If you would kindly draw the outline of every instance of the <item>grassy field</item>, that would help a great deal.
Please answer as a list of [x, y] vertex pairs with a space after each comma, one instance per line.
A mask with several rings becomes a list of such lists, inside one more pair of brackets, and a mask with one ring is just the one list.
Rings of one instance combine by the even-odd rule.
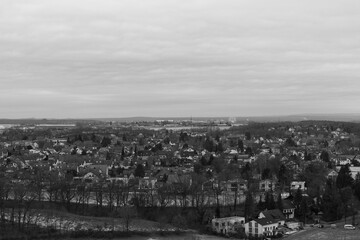
[[358, 228], [354, 230], [346, 230], [342, 228], [343, 225], [340, 226], [334, 229], [330, 228], [331, 227], [319, 228], [312, 228], [305, 230], [302, 231], [290, 236], [284, 238], [287, 240], [359, 240], [360, 238], [360, 232], [359, 228]]
[[[114, 240], [169, 240], [167, 239], [176, 240], [224, 240], [228, 239], [227, 240], [230, 238], [224, 238], [216, 236], [207, 235], [193, 234], [186, 234], [184, 235], [178, 235], [158, 236], [157, 235], [151, 236], [146, 236], [148, 237], [142, 236], [134, 236], [127, 238], [118, 238], [120, 239], [115, 238]], [[77, 238], [76, 240], [88, 240], [88, 238]], [[65, 239], [68, 240], [74, 240], [76, 239]], [[106, 240], [104, 239], [95, 239], [98, 240]]]
[[160, 223], [136, 218], [135, 216], [128, 220], [122, 218], [100, 217], [95, 217], [83, 216], [65, 212], [52, 210], [39, 210], [34, 214], [33, 214], [30, 222], [42, 227], [54, 227], [55, 229], [68, 230], [72, 231], [77, 230], [92, 230], [111, 231], [111, 230], [118, 231], [126, 231], [129, 224], [129, 231], [148, 232], [168, 231], [172, 232], [177, 230], [176, 228], [168, 224]]

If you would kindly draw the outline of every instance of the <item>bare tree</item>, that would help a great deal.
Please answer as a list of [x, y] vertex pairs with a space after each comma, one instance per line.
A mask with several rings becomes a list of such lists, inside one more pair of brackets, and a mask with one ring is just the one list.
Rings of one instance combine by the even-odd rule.
[[72, 182], [72, 178], [69, 176], [65, 176], [60, 183], [60, 195], [62, 203], [63, 203], [67, 210], [70, 210], [71, 202], [75, 197], [76, 195], [76, 191], [74, 183]]
[[115, 182], [111, 182], [106, 184], [106, 187], [105, 192], [106, 190], [105, 197], [106, 201], [110, 211], [112, 211], [115, 204], [116, 195], [115, 190], [116, 192], [116, 184]]
[[157, 189], [157, 201], [161, 208], [164, 208], [170, 203], [171, 199], [171, 187], [169, 185], [165, 185]]

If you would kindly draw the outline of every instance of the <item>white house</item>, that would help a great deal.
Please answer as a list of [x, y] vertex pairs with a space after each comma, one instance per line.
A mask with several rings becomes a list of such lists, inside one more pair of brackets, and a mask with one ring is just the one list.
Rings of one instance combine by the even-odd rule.
[[259, 190], [262, 191], [274, 191], [275, 189], [276, 182], [272, 180], [268, 179], [264, 179], [266, 180], [261, 180], [259, 183]]
[[229, 233], [235, 233], [237, 227], [242, 226], [245, 224], [245, 219], [244, 217], [234, 216], [232, 217], [220, 218], [216, 218], [212, 219], [212, 230], [217, 233], [226, 235]]
[[305, 183], [305, 181], [292, 181], [290, 187], [291, 190], [298, 190], [299, 188], [303, 191], [306, 190]]
[[257, 237], [268, 236], [272, 236], [276, 235], [277, 231], [277, 227], [279, 226], [279, 223], [270, 219], [264, 218], [260, 218], [262, 219], [256, 219], [246, 223], [244, 226], [245, 230], [245, 234], [248, 236]]
[[352, 178], [355, 179], [356, 179], [358, 174], [360, 174], [360, 167], [356, 167], [350, 166], [349, 168], [351, 172]]

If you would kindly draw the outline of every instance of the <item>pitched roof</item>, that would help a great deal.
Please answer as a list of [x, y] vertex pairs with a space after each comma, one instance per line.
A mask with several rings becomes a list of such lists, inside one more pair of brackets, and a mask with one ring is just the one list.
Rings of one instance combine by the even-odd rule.
[[282, 201], [283, 209], [294, 209], [295, 207], [293, 203], [289, 200], [287, 199], [285, 199]]
[[265, 216], [265, 220], [267, 217], [267, 219], [271, 219], [275, 221], [284, 220], [286, 219], [282, 212], [278, 209], [274, 209], [270, 210], [266, 210], [261, 213]]
[[259, 224], [263, 226], [273, 224], [277, 224], [275, 223], [279, 222], [273, 219], [267, 218], [263, 218], [259, 219], [254, 219], [254, 221], [255, 221]]

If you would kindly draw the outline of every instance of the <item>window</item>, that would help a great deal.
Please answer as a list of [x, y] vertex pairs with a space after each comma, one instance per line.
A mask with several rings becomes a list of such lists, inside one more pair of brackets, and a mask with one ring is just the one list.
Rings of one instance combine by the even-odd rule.
[[218, 227], [219, 225], [219, 223], [217, 222], [215, 222], [215, 226]]

